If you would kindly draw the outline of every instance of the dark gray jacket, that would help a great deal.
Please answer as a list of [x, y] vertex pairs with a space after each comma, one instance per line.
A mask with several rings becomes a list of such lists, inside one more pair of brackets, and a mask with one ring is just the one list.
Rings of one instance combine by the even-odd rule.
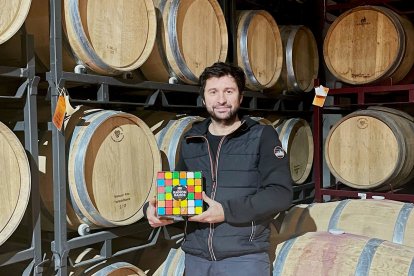
[[176, 170], [202, 171], [203, 175], [206, 194], [213, 199], [221, 203], [224, 209], [225, 217], [225, 222], [216, 224], [188, 222], [182, 247], [185, 252], [210, 260], [218, 260], [252, 253], [267, 252], [269, 245], [269, 238], [270, 232], [269, 223], [277, 213], [286, 209], [292, 204], [292, 182], [287, 154], [282, 150], [276, 131], [270, 126], [264, 126], [247, 117], [243, 117], [241, 126], [234, 132], [222, 138], [217, 150], [217, 157], [213, 160], [207, 136], [208, 126], [212, 120], [208, 119], [193, 126], [186, 134], [181, 145], [181, 155]]

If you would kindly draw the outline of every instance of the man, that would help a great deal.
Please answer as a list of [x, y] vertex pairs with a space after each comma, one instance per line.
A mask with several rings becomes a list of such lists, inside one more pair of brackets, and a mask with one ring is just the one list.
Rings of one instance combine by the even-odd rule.
[[[242, 92], [245, 87], [245, 75], [241, 68], [219, 62], [207, 67], [200, 76], [201, 94], [210, 118], [195, 124], [186, 134], [181, 146], [181, 154], [176, 170], [189, 171], [202, 171], [205, 183], [203, 198], [208, 207], [203, 213], [188, 218], [182, 249], [186, 252], [185, 261], [185, 273], [190, 276], [211, 275], [270, 275], [270, 261], [267, 252], [269, 248], [270, 222], [277, 213], [286, 209], [292, 204], [292, 182], [287, 155], [282, 148], [276, 132], [271, 126], [263, 126], [248, 117], [239, 118], [238, 111], [243, 98]], [[152, 228], [172, 223], [172, 221], [156, 217], [155, 200], [152, 200], [145, 213]]]

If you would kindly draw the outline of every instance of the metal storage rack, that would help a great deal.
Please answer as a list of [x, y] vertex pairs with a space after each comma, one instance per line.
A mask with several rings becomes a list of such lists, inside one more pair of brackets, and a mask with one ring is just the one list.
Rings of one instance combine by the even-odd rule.
[[[329, 90], [329, 95], [335, 99], [333, 105], [326, 105], [322, 108], [318, 107], [314, 107], [313, 119], [314, 135], [314, 140], [315, 148], [324, 149], [322, 143], [323, 139], [322, 114], [347, 114], [357, 109], [377, 104], [384, 105], [394, 108], [409, 108], [414, 102], [414, 84], [386, 85], [376, 86], [350, 87], [334, 89]], [[414, 194], [407, 192], [404, 188], [386, 192], [377, 192], [373, 191], [352, 189], [338, 182], [327, 187], [323, 187], [323, 158], [322, 151], [315, 151], [314, 160], [315, 201], [319, 202], [323, 202], [323, 196], [327, 196], [343, 198], [356, 198], [363, 197], [370, 198], [373, 196], [383, 196], [387, 199], [397, 200], [410, 202], [414, 202]], [[340, 103], [340, 98], [346, 98], [349, 103], [345, 104]]]
[[[62, 0], [50, 0], [50, 70], [46, 75], [49, 86], [51, 105], [52, 116], [56, 107], [60, 89], [64, 88], [67, 83], [82, 83], [96, 86], [96, 93], [89, 91], [88, 99], [72, 98], [72, 102], [102, 105], [111, 105], [127, 107], [132, 106], [171, 108], [187, 108], [203, 110], [199, 95], [199, 87], [191, 85], [171, 84], [148, 81], [137, 82], [132, 80], [112, 77], [64, 72], [62, 68], [62, 19], [61, 14]], [[54, 239], [51, 244], [55, 269], [58, 275], [67, 275], [68, 269], [68, 254], [71, 249], [102, 243], [100, 258], [83, 261], [75, 266], [93, 263], [112, 257], [135, 251], [155, 244], [159, 236], [161, 229], [153, 230], [148, 238], [148, 243], [113, 252], [112, 247], [112, 240], [132, 233], [136, 233], [143, 229], [148, 230], [149, 226], [146, 221], [141, 221], [132, 225], [99, 231], [86, 235], [68, 239], [66, 216], [66, 198], [67, 194], [66, 179], [66, 170], [62, 169], [66, 167], [64, 134], [51, 124], [49, 124], [52, 134], [53, 169], [54, 227]], [[247, 110], [262, 111], [278, 111], [301, 115], [304, 111], [303, 103], [297, 101], [300, 96], [282, 96], [278, 99], [270, 99], [261, 93], [247, 91], [245, 95], [245, 104], [242, 108]], [[228, 16], [235, 13], [235, 0], [231, 1], [219, 1], [227, 18], [227, 24], [231, 29], [235, 26], [234, 17]], [[313, 200], [313, 196], [308, 191], [314, 187], [313, 183], [294, 187], [300, 200]], [[134, 89], [133, 96], [140, 96], [139, 100], [126, 97], [120, 99], [111, 93], [111, 87]], [[179, 93], [193, 99], [192, 103], [184, 105], [175, 103], [170, 96]], [[231, 50], [235, 44], [235, 32], [230, 32], [234, 35], [230, 40], [230, 48], [229, 55], [236, 55]], [[176, 239], [181, 235], [170, 237], [164, 227], [164, 234], [167, 238]], [[301, 192], [305, 188], [308, 192]], [[289, 107], [293, 104], [293, 108]]]
[[31, 206], [29, 204], [26, 212], [29, 211], [29, 205], [31, 208], [31, 226], [30, 231], [32, 232], [31, 241], [31, 246], [26, 249], [0, 254], [0, 267], [25, 261], [30, 261], [29, 265], [25, 269], [23, 275], [41, 275], [42, 271], [41, 265], [42, 263], [41, 234], [40, 219], [40, 203], [38, 171], [38, 149], [37, 118], [37, 105], [36, 101], [37, 95], [37, 86], [39, 82], [39, 77], [35, 76], [35, 67], [34, 46], [33, 37], [28, 35], [22, 35], [22, 60], [26, 62], [26, 67], [21, 68], [4, 66], [0, 66], [0, 77], [10, 79], [19, 79], [23, 81], [14, 96], [0, 96], [0, 106], [4, 104], [5, 107], [12, 103], [23, 102], [23, 121], [16, 122], [13, 131], [24, 131], [24, 147], [28, 154], [29, 162], [31, 173], [31, 189], [30, 194]]
[[[101, 257], [83, 261], [73, 267], [99, 262], [106, 259], [135, 251], [155, 244], [162, 229], [153, 230], [148, 237], [148, 243], [139, 245], [113, 252], [112, 245], [112, 241], [117, 238], [142, 231], [148, 231], [149, 226], [147, 222], [138, 222], [132, 225], [104, 230], [86, 235], [68, 239], [66, 216], [66, 198], [67, 194], [66, 183], [66, 170], [61, 168], [66, 168], [65, 149], [65, 139], [63, 133], [53, 126], [51, 126], [52, 136], [53, 168], [54, 228], [54, 239], [51, 244], [51, 248], [53, 255], [54, 265], [57, 275], [67, 275], [68, 271], [68, 254], [71, 249], [83, 247], [94, 244], [103, 243], [100, 252]], [[172, 88], [167, 84], [159, 84], [152, 82], [146, 82], [137, 84], [127, 80], [123, 80], [104, 76], [78, 74], [62, 71], [62, 43], [61, 0], [50, 0], [50, 14], [51, 18], [50, 25], [50, 31], [51, 35], [50, 44], [50, 72], [46, 73], [46, 78], [49, 84], [51, 103], [51, 114], [53, 114], [56, 107], [57, 101], [59, 94], [59, 90], [65, 87], [66, 83], [71, 82], [94, 84], [98, 87], [95, 100], [86, 100], [88, 104], [140, 105], [145, 106], [149, 106], [153, 105], [158, 95], [164, 95], [165, 100], [164, 89], [171, 91], [195, 92], [196, 87], [178, 85]], [[154, 92], [147, 95], [146, 99], [142, 102], [111, 101], [109, 89], [111, 86], [142, 89], [156, 90]], [[170, 237], [166, 234], [167, 238], [175, 239], [177, 237]], [[78, 100], [78, 102], [83, 102], [83, 100]]]

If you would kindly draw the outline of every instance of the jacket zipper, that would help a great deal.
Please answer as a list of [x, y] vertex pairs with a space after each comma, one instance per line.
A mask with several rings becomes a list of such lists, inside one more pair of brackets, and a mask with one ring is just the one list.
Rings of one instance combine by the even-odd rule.
[[[214, 201], [217, 187], [217, 185], [218, 165], [217, 167], [221, 147], [222, 145], [227, 136], [231, 134], [230, 132], [230, 134], [223, 136], [219, 143], [217, 151], [216, 156], [215, 162], [213, 162], [210, 145], [206, 136], [190, 136], [186, 138], [192, 138], [199, 137], [205, 140], [207, 144], [211, 170], [212, 180], [213, 184], [212, 185], [212, 191], [210, 196]], [[214, 253], [213, 244], [214, 227], [215, 223], [210, 223], [209, 232], [208, 243], [208, 247], [211, 259], [215, 262], [217, 260]], [[254, 234], [254, 227], [253, 229], [254, 222], [252, 222], [252, 232], [251, 239], [253, 238]], [[240, 126], [239, 127], [244, 124], [244, 121], [242, 121]], [[233, 134], [237, 129], [232, 132]]]
[[[207, 138], [204, 136], [189, 136], [191, 137], [187, 137], [187, 139], [192, 138], [200, 138], [204, 139], [206, 143], [208, 148], [208, 152], [210, 163], [211, 170], [212, 184], [212, 191], [210, 196], [214, 201], [216, 191], [217, 183], [217, 170], [218, 170], [217, 166], [219, 154], [220, 149], [226, 136], [223, 136], [223, 137], [220, 141], [217, 151], [215, 163], [212, 158], [210, 145]], [[210, 223], [209, 230], [208, 243], [208, 247], [211, 259], [216, 262], [216, 259], [213, 248], [213, 244], [212, 239], [213, 241], [214, 227], [214, 223]], [[185, 228], [185, 234], [186, 232], [186, 226]]]
[[[216, 158], [214, 163], [212, 163], [212, 175], [213, 185], [212, 190], [211, 197], [214, 201], [216, 192], [217, 186], [218, 166], [218, 161], [221, 148], [222, 145], [224, 141], [227, 136], [223, 136], [219, 144], [217, 149]], [[208, 244], [211, 257], [212, 260], [215, 261], [217, 260], [214, 253], [213, 244], [213, 237], [214, 233], [215, 225], [214, 223], [210, 223], [210, 229], [208, 241]], [[211, 158], [211, 154], [209, 150], [210, 160]]]

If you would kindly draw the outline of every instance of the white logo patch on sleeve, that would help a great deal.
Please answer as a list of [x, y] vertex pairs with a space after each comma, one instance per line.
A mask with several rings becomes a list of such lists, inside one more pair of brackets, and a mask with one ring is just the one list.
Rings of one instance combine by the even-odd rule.
[[274, 149], [274, 153], [277, 158], [281, 159], [285, 157], [285, 153], [284, 149], [280, 146], [276, 146]]

